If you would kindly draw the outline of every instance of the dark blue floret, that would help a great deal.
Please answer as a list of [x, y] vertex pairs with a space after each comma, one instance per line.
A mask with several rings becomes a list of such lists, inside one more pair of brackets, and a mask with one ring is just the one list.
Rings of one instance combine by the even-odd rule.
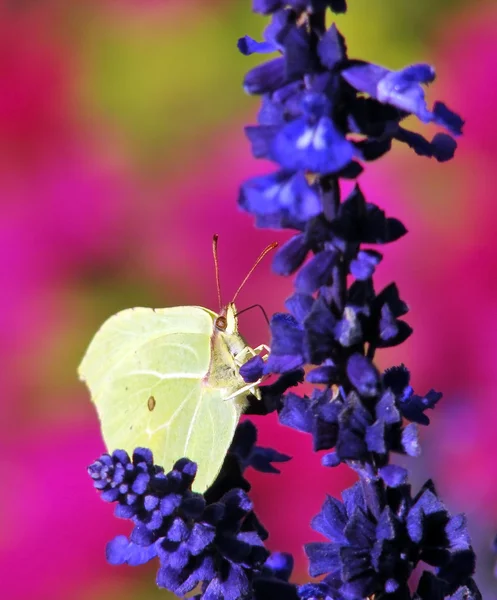
[[257, 428], [249, 421], [245, 421], [238, 425], [229, 452], [236, 455], [240, 463], [243, 472], [249, 466], [261, 472], [270, 473], [279, 473], [280, 471], [271, 463], [276, 462], [286, 462], [292, 458], [290, 456], [280, 453], [273, 449], [261, 447], [256, 445], [257, 437]]
[[[315, 450], [335, 450], [323, 458], [323, 464], [334, 467], [344, 461], [353, 461], [352, 467], [361, 470], [373, 455], [381, 476], [388, 480], [391, 487], [403, 480], [404, 472], [396, 468], [380, 469], [388, 464], [390, 451], [417, 457], [420, 451], [416, 423], [425, 424], [425, 414], [405, 410], [405, 387], [393, 389], [389, 387], [391, 379], [381, 376], [366, 356], [355, 354], [350, 357], [346, 374], [356, 390], [345, 394], [338, 387], [333, 394], [331, 389], [324, 391], [316, 390], [309, 396], [301, 397], [294, 393], [283, 395], [279, 417], [282, 424], [313, 435]], [[313, 383], [326, 383], [330, 385], [341, 385], [345, 381], [343, 372], [329, 359], [320, 367], [310, 371], [307, 379]], [[434, 391], [424, 398], [439, 397]], [[406, 426], [402, 417], [414, 421]], [[404, 367], [400, 372], [406, 377]], [[422, 409], [428, 408], [423, 402]]]
[[332, 276], [332, 267], [339, 261], [339, 255], [336, 250], [331, 249], [320, 252], [311, 258], [300, 270], [295, 282], [295, 286], [298, 292], [309, 295], [313, 293], [323, 286], [329, 284]]
[[301, 111], [303, 116], [296, 119], [283, 126], [273, 139], [269, 156], [285, 169], [310, 171], [315, 173], [326, 174], [339, 172], [349, 164], [355, 155], [354, 147], [337, 128], [329, 116], [330, 110], [329, 103], [324, 95], [316, 94], [307, 94], [302, 99]]
[[281, 38], [284, 37], [289, 28], [295, 26], [292, 21], [290, 11], [281, 10], [273, 14], [271, 21], [264, 31], [264, 41], [258, 42], [247, 36], [240, 38], [237, 45], [240, 52], [245, 55], [249, 55], [255, 53], [260, 53], [264, 54], [272, 52], [284, 52], [284, 47], [281, 42]]
[[322, 212], [321, 203], [317, 192], [307, 181], [303, 173], [284, 170], [272, 174], [256, 177], [245, 182], [240, 191], [239, 204], [242, 209], [255, 215], [257, 227], [286, 228], [292, 228], [296, 229], [303, 228], [306, 221]]
[[383, 375], [383, 383], [385, 387], [391, 389], [395, 395], [397, 406], [403, 417], [413, 422], [424, 425], [428, 425], [430, 421], [427, 415], [424, 414], [427, 409], [432, 409], [442, 397], [441, 393], [431, 390], [424, 396], [415, 395], [413, 388], [409, 385], [410, 377], [410, 373], [404, 365], [387, 369]]
[[443, 103], [437, 102], [431, 112], [426, 105], [424, 89], [420, 86], [433, 82], [435, 78], [435, 71], [430, 65], [424, 64], [411, 65], [399, 71], [392, 71], [378, 65], [366, 63], [348, 67], [342, 71], [342, 77], [357, 90], [365, 93], [382, 103], [391, 105], [407, 113], [412, 113], [425, 123], [433, 122], [442, 126], [454, 135], [461, 135], [463, 123], [461, 118], [446, 107]]
[[372, 331], [368, 340], [377, 347], [382, 348], [395, 346], [405, 341], [412, 334], [412, 328], [400, 318], [408, 312], [408, 306], [401, 300], [396, 284], [390, 284], [379, 293], [372, 303], [372, 317], [371, 321]]
[[256, 600], [273, 600], [276, 598], [279, 600], [298, 600], [297, 589], [295, 585], [288, 582], [292, 573], [294, 563], [293, 558], [290, 554], [277, 552], [270, 555], [263, 567], [261, 572], [254, 580], [254, 594]]
[[437, 133], [430, 142], [420, 134], [415, 132], [409, 131], [399, 126], [394, 135], [395, 139], [407, 144], [411, 148], [420, 156], [434, 157], [440, 162], [445, 162], [453, 158], [457, 145], [454, 139], [448, 135], [443, 133]]
[[303, 585], [298, 588], [298, 593], [300, 600], [343, 600], [343, 598], [337, 591], [334, 586], [330, 584], [327, 580], [317, 583], [308, 583]]
[[373, 275], [377, 266], [383, 258], [382, 254], [374, 250], [361, 250], [354, 259], [350, 262], [350, 273], [357, 279], [363, 281], [371, 278]]
[[399, 220], [385, 216], [384, 212], [377, 206], [366, 201], [358, 185], [339, 207], [338, 216], [330, 223], [331, 231], [338, 239], [348, 243], [386, 244], [397, 240], [408, 232]]
[[244, 88], [247, 93], [252, 94], [263, 94], [275, 91], [289, 82], [285, 70], [285, 62], [284, 58], [275, 58], [256, 67], [247, 73], [244, 79]]
[[271, 352], [265, 366], [265, 373], [282, 373], [294, 370], [302, 366], [306, 362], [303, 355], [304, 349], [303, 343], [304, 339], [304, 331], [295, 318], [288, 314], [282, 313], [278, 313], [273, 316], [271, 320], [271, 329], [272, 337]]
[[275, 49], [271, 43], [267, 42], [258, 42], [248, 36], [243, 36], [245, 37], [239, 39], [237, 45], [238, 48], [241, 53], [247, 56], [256, 53], [270, 53], [275, 51]]
[[461, 585], [455, 589], [448, 586], [446, 582], [431, 572], [424, 571], [421, 577], [415, 593], [412, 600], [482, 600], [482, 597], [476, 585], [472, 579], [468, 579], [465, 585]]
[[324, 296], [319, 296], [313, 304], [311, 309], [304, 321], [305, 337], [304, 335], [305, 362], [311, 364], [319, 365], [328, 358], [333, 358], [337, 345], [334, 336], [334, 330], [336, 326], [337, 319], [325, 300]]
[[294, 562], [292, 555], [286, 553], [276, 552], [271, 554], [264, 565], [261, 576], [270, 576], [275, 577], [282, 581], [289, 581], [293, 570]]
[[269, 158], [270, 156], [272, 143], [279, 129], [276, 125], [262, 125], [260, 126], [249, 126], [245, 127], [245, 133], [251, 145], [253, 155], [257, 158]]
[[254, 383], [259, 381], [263, 377], [264, 371], [264, 359], [260, 355], [256, 355], [240, 367], [240, 374], [247, 383]]
[[307, 433], [311, 433], [313, 425], [313, 416], [309, 408], [309, 398], [302, 398], [296, 394], [292, 393], [288, 393], [284, 398], [284, 405], [279, 414], [279, 418], [281, 423], [300, 431]]
[[[287, 241], [284, 245], [279, 248], [274, 257], [273, 262], [273, 270], [276, 274], [283, 275], [290, 275], [302, 265], [309, 251], [304, 234], [298, 234]], [[301, 322], [304, 318], [295, 317]]]
[[322, 66], [330, 70], [332, 70], [342, 63], [347, 57], [347, 50], [344, 37], [339, 32], [335, 24], [332, 24], [331, 26], [320, 39], [317, 50], [320, 62]]
[[373, 397], [378, 394], [380, 381], [380, 376], [376, 368], [368, 358], [358, 353], [354, 353], [349, 359], [347, 363], [347, 374], [349, 379], [362, 397]]

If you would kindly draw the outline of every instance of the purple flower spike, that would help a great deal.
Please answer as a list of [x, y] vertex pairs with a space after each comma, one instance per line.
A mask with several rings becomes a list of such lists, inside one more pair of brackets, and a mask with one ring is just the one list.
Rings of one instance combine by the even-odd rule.
[[[130, 537], [118, 536], [107, 545], [107, 559], [112, 564], [140, 565], [158, 557], [160, 564], [157, 579], [158, 585], [179, 594], [187, 593], [202, 581], [205, 587], [225, 586], [225, 594], [235, 599], [244, 598], [255, 573], [260, 573], [269, 554], [262, 543], [267, 534], [254, 515], [251, 502], [243, 490], [232, 490], [209, 505], [201, 495], [190, 491], [196, 470], [196, 465], [187, 459], [178, 460], [172, 472], [165, 474], [162, 468], [154, 466], [151, 451], [144, 449], [136, 449], [132, 463], [126, 453], [118, 451], [111, 456], [105, 454], [88, 469], [96, 487], [104, 494], [116, 484], [116, 477], [128, 483], [119, 485], [119, 495], [114, 499], [121, 505], [128, 502], [128, 489], [134, 486], [143, 474], [147, 474], [147, 481], [135, 495], [134, 508], [127, 516], [135, 523]], [[255, 428], [249, 423], [238, 433], [237, 444], [231, 451], [247, 463], [267, 472], [279, 472], [271, 465], [273, 461], [285, 461], [290, 458], [273, 450], [255, 447]], [[120, 466], [124, 467], [127, 473], [124, 480], [118, 475]], [[169, 507], [159, 512], [159, 506]]]

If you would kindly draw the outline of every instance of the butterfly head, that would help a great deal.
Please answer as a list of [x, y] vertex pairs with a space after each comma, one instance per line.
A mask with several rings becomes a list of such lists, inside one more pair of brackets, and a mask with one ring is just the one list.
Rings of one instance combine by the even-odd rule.
[[223, 307], [219, 315], [215, 321], [215, 326], [217, 330], [228, 335], [232, 335], [238, 333], [238, 321], [235, 304], [232, 302]]
[[236, 309], [234, 302], [246, 282], [254, 270], [268, 252], [277, 247], [277, 242], [268, 245], [261, 253], [235, 293], [231, 302], [224, 306], [221, 299], [221, 292], [219, 278], [218, 257], [217, 250], [218, 234], [213, 235], [213, 252], [216, 280], [216, 285], [219, 303], [221, 310], [215, 321], [215, 328], [218, 332], [223, 333], [228, 336], [237, 336], [242, 339], [238, 332], [238, 325]]

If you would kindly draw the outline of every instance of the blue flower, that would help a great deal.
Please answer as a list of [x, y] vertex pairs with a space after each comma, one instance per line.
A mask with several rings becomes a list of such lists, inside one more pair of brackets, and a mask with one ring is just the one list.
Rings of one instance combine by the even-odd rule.
[[453, 138], [448, 135], [441, 133], [437, 133], [430, 142], [418, 133], [407, 130], [399, 126], [393, 136], [396, 139], [406, 144], [414, 150], [419, 156], [434, 157], [440, 162], [445, 162], [453, 158], [457, 144]]
[[321, 65], [331, 71], [340, 65], [344, 61], [347, 59], [347, 50], [344, 37], [340, 33], [335, 24], [333, 23], [329, 29], [324, 34], [319, 41], [317, 49], [318, 54]]
[[392, 391], [396, 396], [396, 403], [399, 410], [403, 417], [413, 422], [425, 425], [429, 425], [429, 417], [425, 414], [425, 410], [434, 408], [443, 395], [432, 389], [424, 396], [416, 395], [409, 384], [410, 378], [410, 374], [407, 368], [403, 365], [396, 367], [392, 367], [386, 370], [383, 375], [383, 385]]
[[[98, 460], [88, 467], [88, 472], [93, 481], [95, 488], [100, 491], [102, 500], [109, 502], [118, 502], [115, 513], [125, 518], [130, 518], [140, 511], [140, 503], [144, 492], [148, 487], [151, 480], [163, 481], [163, 469], [154, 465], [151, 451], [144, 448], [137, 448], [134, 453], [131, 461], [126, 451], [115, 450], [112, 455], [104, 454]], [[186, 465], [182, 465], [178, 475], [187, 485], [193, 481], [195, 469]]]
[[[435, 122], [456, 137], [462, 133], [463, 120], [442, 102], [435, 102], [432, 109], [428, 110], [422, 85], [430, 83], [435, 79], [434, 68], [426, 64], [411, 65], [399, 71], [393, 71], [381, 66], [347, 58], [346, 42], [334, 23], [328, 30], [317, 27], [317, 45], [305, 20], [296, 18], [295, 12], [301, 13], [309, 9], [322, 10], [328, 2], [264, 2], [256, 10], [265, 13], [273, 13], [273, 20], [264, 33], [265, 42], [257, 42], [246, 36], [239, 41], [239, 48], [245, 54], [279, 51], [281, 55], [250, 70], [245, 77], [244, 86], [247, 93], [263, 95], [263, 106], [258, 118], [261, 131], [250, 135], [265, 139], [264, 151], [253, 145], [254, 155], [277, 161], [284, 169], [306, 170], [323, 175], [337, 173], [355, 178], [363, 168], [353, 160], [376, 160], [390, 150], [394, 139], [407, 144], [420, 156], [434, 157], [441, 162], [451, 159], [457, 146], [451, 135], [437, 133], [430, 142], [420, 134], [403, 129], [399, 123], [411, 113], [426, 123]], [[351, 139], [349, 134], [359, 134], [363, 139]], [[270, 124], [274, 129], [264, 130]]]
[[373, 275], [377, 266], [383, 258], [382, 254], [374, 250], [369, 249], [367, 250], [360, 250], [357, 254], [356, 258], [352, 259], [350, 263], [350, 272], [356, 279], [364, 281], [371, 278]]
[[298, 170], [305, 170], [321, 174], [326, 174], [339, 172], [347, 166], [356, 155], [355, 147], [335, 125], [329, 115], [331, 108], [328, 101], [324, 95], [312, 93], [308, 93], [302, 99], [302, 117], [297, 118], [284, 125], [272, 140], [271, 151], [271, 158], [277, 162], [285, 169]]
[[[272, 463], [286, 462], [292, 458], [287, 455], [283, 454], [271, 448], [256, 446], [257, 436], [257, 430], [251, 421], [246, 421], [238, 424], [236, 431], [220, 472], [216, 479], [204, 495], [207, 502], [212, 503], [217, 501], [225, 494], [236, 488], [249, 492], [252, 487], [245, 477], [245, 470], [250, 467], [261, 472], [270, 473], [277, 473], [281, 471]], [[302, 378], [293, 372], [290, 377], [286, 377], [283, 381], [278, 381], [270, 386], [264, 386], [261, 390], [263, 397], [263, 401], [255, 399], [246, 411], [249, 414], [266, 414], [277, 409], [276, 400], [266, 396], [271, 396], [271, 388], [275, 387], [274, 393], [279, 401], [283, 393], [290, 387], [296, 385]]]
[[257, 227], [286, 228], [300, 229], [304, 227], [305, 222], [323, 211], [317, 191], [307, 181], [303, 173], [282, 170], [271, 174], [253, 178], [244, 183], [240, 191], [239, 204], [242, 209], [255, 215]]
[[311, 40], [307, 27], [297, 24], [292, 10], [280, 10], [275, 13], [269, 26], [264, 30], [264, 42], [257, 42], [248, 36], [238, 39], [238, 48], [242, 54], [247, 55], [258, 53], [266, 54], [277, 51], [284, 55], [259, 65], [249, 71], [244, 77], [244, 90], [250, 94], [268, 94], [274, 92], [288, 84], [304, 77], [307, 72], [315, 70], [315, 61], [311, 52]]
[[285, 10], [279, 10], [273, 14], [270, 24], [265, 29], [263, 34], [264, 42], [258, 42], [250, 37], [245, 36], [239, 39], [237, 45], [239, 50], [242, 54], [247, 56], [256, 53], [264, 54], [279, 51], [284, 51], [284, 47], [281, 42], [280, 39], [285, 33], [293, 25], [290, 12]]
[[436, 102], [431, 112], [427, 107], [422, 84], [429, 84], [435, 80], [435, 71], [430, 65], [424, 64], [411, 65], [399, 71], [392, 71], [381, 66], [368, 63], [348, 67], [342, 71], [342, 77], [357, 90], [365, 93], [382, 103], [391, 105], [401, 110], [415, 115], [422, 121], [426, 123], [433, 122], [442, 126], [455, 135], [461, 135], [464, 121], [442, 103]]
[[333, 585], [324, 580], [318, 583], [309, 583], [302, 585], [298, 588], [298, 593], [300, 600], [343, 600], [342, 596]]
[[[322, 590], [299, 590], [302, 598], [338, 597], [345, 600], [359, 600], [372, 595], [379, 598], [387, 597], [391, 600], [410, 598], [408, 579], [421, 560], [437, 569], [437, 577], [443, 587], [443, 598], [452, 594], [463, 586], [471, 586], [474, 569], [474, 558], [464, 517], [460, 515], [452, 517], [440, 501], [431, 482], [427, 482], [416, 496], [412, 498], [409, 486], [401, 485], [391, 488], [378, 482], [371, 483], [363, 479], [342, 493], [343, 502], [328, 496], [319, 514], [312, 521], [313, 528], [331, 541], [306, 544], [306, 553], [309, 559], [311, 576], [325, 575]], [[460, 569], [455, 576], [455, 568]]]
[[[286, 372], [308, 364], [321, 365], [324, 361], [340, 362], [345, 366], [352, 353], [366, 343], [375, 348], [393, 347], [408, 338], [413, 330], [400, 318], [408, 309], [399, 297], [397, 287], [393, 283], [376, 296], [367, 282], [358, 281], [350, 287], [342, 313], [331, 309], [323, 294], [316, 299], [311, 295], [318, 287], [322, 291], [328, 283], [333, 290], [333, 266], [340, 260], [336, 251], [324, 251], [319, 253], [300, 270], [296, 280], [297, 293], [286, 302], [292, 314], [278, 313], [271, 319], [271, 353], [263, 368], [264, 374]], [[359, 384], [357, 378], [364, 371], [362, 362], [359, 369], [350, 364], [349, 380], [364, 394], [364, 383]], [[323, 382], [321, 373], [319, 382]]]
[[303, 353], [304, 331], [295, 318], [288, 314], [282, 313], [276, 313], [271, 320], [271, 330], [272, 334], [271, 351], [264, 368], [265, 374], [274, 373], [283, 373], [294, 370], [305, 364], [305, 359]]
[[[273, 261], [273, 271], [281, 275], [289, 275], [301, 267], [310, 251], [317, 252], [316, 256], [302, 268], [296, 281], [296, 287], [300, 292], [311, 293], [332, 279], [333, 267], [343, 260], [336, 252], [337, 249], [346, 256], [348, 265], [346, 270], [359, 280], [365, 281], [371, 278], [382, 257], [380, 253], [372, 249], [360, 250], [359, 243], [373, 243], [384, 244], [400, 239], [407, 231], [398, 219], [387, 217], [377, 206], [366, 202], [357, 185], [346, 201], [341, 204], [335, 219], [328, 221], [320, 211], [313, 218], [312, 213], [307, 212], [307, 224], [303, 227], [294, 216], [294, 227], [304, 231], [289, 239], [277, 252]], [[387, 301], [400, 307], [395, 286], [389, 286], [379, 297], [376, 304]], [[253, 206], [251, 210], [255, 213], [258, 224], [266, 217], [260, 215], [263, 210]], [[364, 295], [357, 284], [350, 297]], [[281, 218], [277, 218], [278, 227], [285, 224]], [[369, 292], [365, 295], [371, 300], [374, 295]], [[245, 200], [244, 207], [248, 208], [248, 204]], [[289, 227], [289, 218], [285, 223]]]
[[[405, 471], [387, 467], [391, 451], [417, 457], [420, 451], [416, 423], [425, 422], [417, 413], [404, 411], [404, 398], [385, 385], [385, 381], [369, 359], [355, 352], [347, 362], [347, 375], [354, 390], [345, 395], [340, 387], [335, 393], [330, 389], [324, 391], [316, 390], [309, 396], [301, 397], [294, 393], [288, 393], [283, 396], [279, 417], [281, 424], [312, 434], [315, 450], [334, 450], [322, 458], [324, 466], [335, 466], [343, 462], [349, 462], [352, 467], [360, 471], [366, 469], [373, 455], [380, 476], [393, 487], [393, 481], [404, 481]], [[330, 360], [320, 367], [309, 372], [307, 379], [314, 383], [342, 386], [344, 381], [342, 370]], [[403, 423], [403, 416], [413, 421], [407, 425]]]
[[[133, 520], [134, 527], [129, 538], [118, 536], [107, 545], [107, 559], [113, 564], [139, 565], [158, 556], [160, 564], [157, 576], [157, 585], [182, 597], [200, 584], [204, 600], [212, 598], [230, 600], [244, 598], [249, 594], [254, 574], [260, 572], [268, 556], [263, 541], [268, 535], [253, 512], [252, 502], [242, 489], [232, 489], [215, 502], [208, 503], [203, 496], [190, 490], [196, 471], [196, 465], [185, 458], [178, 461], [171, 472], [166, 474], [160, 467], [154, 466], [151, 451], [137, 448], [131, 461], [124, 451], [116, 451], [111, 455], [105, 454], [88, 468], [89, 473], [104, 500], [117, 502], [116, 515]], [[266, 465], [279, 457], [269, 457], [263, 452]]]
[[295, 287], [299, 293], [304, 294], [311, 295], [320, 288], [331, 283], [333, 270], [333, 266], [337, 264], [340, 258], [338, 251], [332, 248], [321, 251], [314, 255], [300, 270], [295, 281]]
[[333, 235], [344, 243], [355, 244], [365, 243], [372, 244], [386, 244], [398, 240], [407, 233], [406, 227], [397, 219], [392, 217], [386, 217], [385, 212], [376, 205], [366, 201], [360, 188], [357, 184], [348, 197], [340, 204], [337, 217], [330, 222], [330, 230]]
[[283, 86], [290, 82], [285, 71], [285, 60], [281, 56], [261, 64], [256, 67], [247, 73], [244, 79], [244, 89], [249, 94], [263, 94], [272, 92]]

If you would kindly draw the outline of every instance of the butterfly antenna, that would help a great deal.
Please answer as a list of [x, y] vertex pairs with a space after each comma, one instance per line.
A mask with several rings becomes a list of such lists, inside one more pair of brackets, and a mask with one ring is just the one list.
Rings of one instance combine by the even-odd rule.
[[214, 261], [215, 273], [216, 285], [219, 304], [220, 310], [223, 306], [221, 296], [221, 292], [219, 276], [219, 270], [218, 257], [217, 244], [219, 235], [214, 233], [212, 244], [213, 257]]
[[267, 254], [278, 246], [278, 242], [273, 242], [266, 247], [261, 253], [248, 273], [238, 288], [233, 297], [232, 302], [234, 302], [244, 285], [251, 275], [255, 269]]
[[261, 304], [254, 304], [248, 307], [247, 307], [236, 313], [236, 317], [246, 312], [255, 308], [259, 308], [261, 311], [268, 325], [270, 325], [270, 322], [266, 312], [264, 308]]

